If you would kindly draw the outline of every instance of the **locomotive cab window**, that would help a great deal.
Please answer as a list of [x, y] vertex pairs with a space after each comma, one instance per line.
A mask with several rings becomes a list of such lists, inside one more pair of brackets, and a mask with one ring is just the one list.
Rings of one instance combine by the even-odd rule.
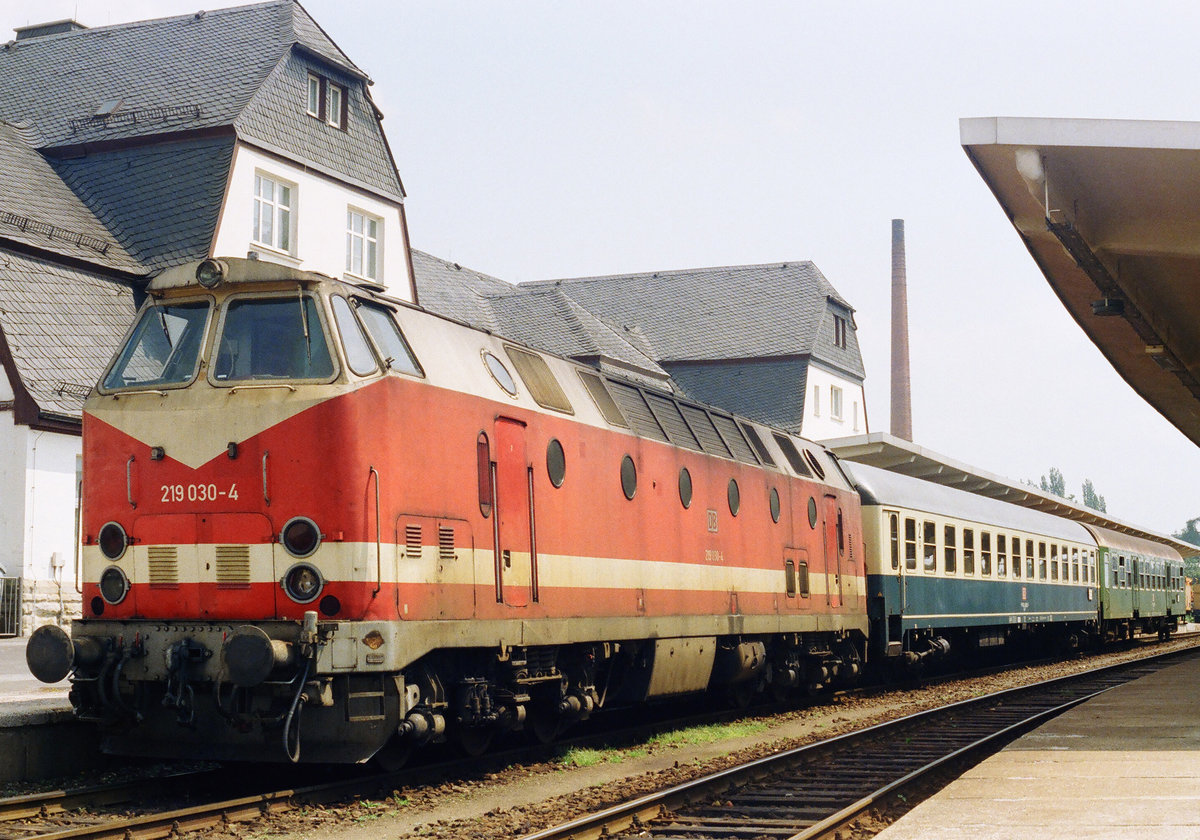
[[334, 295], [331, 300], [334, 316], [342, 341], [347, 363], [351, 371], [358, 375], [363, 376], [377, 372], [378, 366], [374, 355], [365, 333], [355, 316], [347, 300], [343, 297]]
[[238, 298], [230, 301], [225, 310], [211, 376], [217, 383], [260, 380], [329, 380], [334, 374], [335, 370], [318, 305], [311, 296], [286, 295], [267, 298]]
[[102, 384], [104, 389], [140, 387], [184, 386], [195, 377], [211, 305], [208, 300], [173, 304], [155, 304], [143, 309], [141, 316]]
[[356, 311], [381, 357], [390, 370], [415, 376], [424, 376], [422, 369], [391, 313], [383, 307], [363, 301], [356, 301]]

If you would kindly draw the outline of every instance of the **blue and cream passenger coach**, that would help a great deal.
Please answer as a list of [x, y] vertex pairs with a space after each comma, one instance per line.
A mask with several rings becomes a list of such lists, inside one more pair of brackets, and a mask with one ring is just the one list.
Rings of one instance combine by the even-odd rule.
[[861, 493], [872, 656], [902, 657], [909, 664], [947, 653], [1039, 640], [1073, 648], [1097, 631], [1096, 540], [1083, 525], [1070, 520], [862, 464], [842, 462]]

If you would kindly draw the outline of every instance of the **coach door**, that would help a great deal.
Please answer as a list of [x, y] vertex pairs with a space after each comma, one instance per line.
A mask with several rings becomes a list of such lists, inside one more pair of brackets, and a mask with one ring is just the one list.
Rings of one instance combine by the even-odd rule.
[[823, 533], [827, 602], [831, 607], [838, 608], [842, 606], [841, 544], [842, 536], [840, 526], [838, 505], [836, 496], [826, 495], [823, 501]]
[[494, 469], [496, 514], [493, 518], [495, 555], [496, 601], [515, 607], [523, 607], [538, 599], [536, 572], [536, 533], [534, 524], [533, 471], [527, 457], [525, 422], [498, 416], [495, 426], [496, 443]]

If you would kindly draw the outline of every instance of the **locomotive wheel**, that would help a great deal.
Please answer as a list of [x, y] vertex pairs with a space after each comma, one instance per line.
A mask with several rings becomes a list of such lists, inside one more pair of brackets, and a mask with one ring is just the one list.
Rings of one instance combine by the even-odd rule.
[[552, 744], [566, 727], [560, 715], [554, 710], [546, 709], [544, 710], [532, 710], [526, 727], [531, 733], [536, 742], [542, 745]]
[[416, 745], [409, 741], [400, 742], [394, 737], [372, 757], [371, 762], [384, 772], [395, 772], [401, 769], [407, 762], [416, 749]]
[[455, 739], [460, 749], [469, 757], [478, 757], [484, 754], [490, 746], [495, 735], [495, 729], [491, 727], [478, 727], [462, 726], [457, 729]]

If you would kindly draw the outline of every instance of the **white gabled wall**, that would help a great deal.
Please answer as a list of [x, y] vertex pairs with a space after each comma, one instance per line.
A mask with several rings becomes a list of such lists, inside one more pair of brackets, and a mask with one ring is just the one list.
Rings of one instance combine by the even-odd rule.
[[[860, 382], [829, 370], [811, 361], [808, 367], [801, 435], [811, 440], [822, 440], [859, 434], [865, 434], [869, 431], [866, 418], [864, 388]], [[833, 415], [833, 388], [841, 389], [842, 404], [840, 417]]]
[[[346, 276], [346, 254], [347, 210], [351, 208], [379, 218], [382, 224], [379, 282], [386, 286], [389, 294], [410, 301], [412, 285], [407, 256], [408, 245], [399, 205], [375, 197], [246, 145], [238, 143], [219, 228], [214, 241], [213, 256], [246, 257], [252, 250], [262, 259], [338, 277]], [[255, 172], [295, 185], [292, 204], [293, 236], [289, 255], [252, 243]]]

